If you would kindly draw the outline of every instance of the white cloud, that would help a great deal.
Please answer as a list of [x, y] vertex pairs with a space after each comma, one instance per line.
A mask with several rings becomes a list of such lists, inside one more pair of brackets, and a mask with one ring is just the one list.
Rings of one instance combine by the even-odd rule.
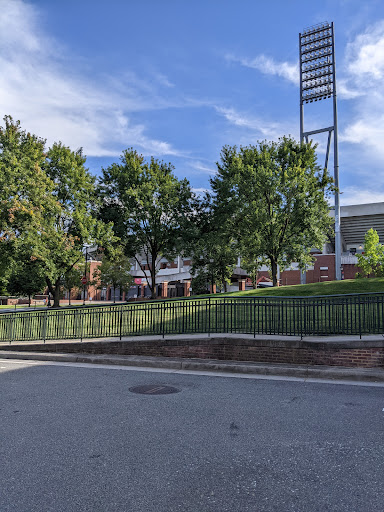
[[356, 187], [347, 187], [342, 190], [342, 194], [340, 196], [340, 201], [341, 205], [367, 204], [378, 202], [384, 202], [384, 191], [381, 192], [376, 189], [364, 189]]
[[191, 167], [196, 170], [203, 174], [213, 175], [216, 173], [216, 169], [207, 166], [200, 162], [200, 161], [197, 160], [190, 163]]
[[340, 141], [360, 145], [362, 153], [362, 158], [367, 158], [371, 161], [375, 160], [384, 165], [384, 94], [382, 85], [384, 77], [384, 21], [380, 21], [365, 30], [362, 34], [358, 34], [346, 47], [346, 73], [345, 84], [348, 89], [354, 91], [353, 116], [350, 122], [345, 127], [340, 135]]
[[296, 85], [299, 85], [299, 63], [282, 62], [278, 62], [271, 58], [263, 54], [261, 54], [251, 59], [249, 58], [244, 58], [236, 57], [230, 54], [225, 57], [229, 61], [240, 63], [242, 66], [258, 70], [264, 74], [271, 75], [275, 75], [283, 78]]
[[370, 79], [379, 80], [384, 77], [384, 21], [382, 20], [373, 25], [368, 27], [364, 33], [358, 35], [353, 42], [349, 43], [347, 47], [348, 68], [349, 72], [358, 77], [364, 76], [364, 81], [369, 81]]
[[225, 108], [216, 106], [215, 109], [218, 113], [222, 115], [232, 124], [239, 127], [244, 127], [254, 134], [259, 137], [264, 137], [269, 139], [276, 140], [284, 135], [290, 134], [297, 137], [297, 128], [290, 124], [270, 121], [260, 118], [251, 116], [237, 111], [233, 108]]
[[[47, 139], [49, 144], [59, 140], [73, 148], [84, 147], [84, 152], [89, 156], [116, 156], [125, 148], [133, 145], [145, 154], [164, 155], [181, 155], [169, 142], [155, 139], [147, 135], [145, 125], [132, 122], [132, 112], [166, 107], [170, 104], [157, 95], [153, 85], [141, 80], [132, 73], [127, 72], [123, 77], [116, 79], [104, 78], [97, 82], [81, 71], [76, 72], [73, 58], [53, 39], [43, 35], [39, 21], [41, 14], [35, 7], [20, 0], [0, 0], [0, 112], [12, 115], [14, 119], [20, 119], [22, 127]], [[164, 75], [157, 75], [157, 81], [168, 87], [173, 86]]]
[[355, 86], [351, 85], [347, 79], [343, 78], [337, 80], [337, 96], [341, 99], [346, 100], [355, 99], [365, 94], [365, 92]]

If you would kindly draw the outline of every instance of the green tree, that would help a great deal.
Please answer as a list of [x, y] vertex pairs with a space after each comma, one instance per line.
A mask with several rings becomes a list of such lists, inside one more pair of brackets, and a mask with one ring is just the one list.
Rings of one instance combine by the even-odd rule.
[[97, 285], [100, 288], [106, 286], [111, 286], [114, 291], [114, 303], [115, 301], [115, 291], [118, 287], [122, 291], [127, 291], [133, 283], [133, 278], [130, 273], [131, 264], [129, 259], [124, 255], [121, 249], [116, 251], [113, 256], [103, 258], [101, 263], [95, 270], [93, 274], [93, 283]]
[[215, 200], [226, 212], [228, 225], [232, 227], [236, 239], [241, 246], [247, 246], [254, 257], [265, 257], [269, 262], [274, 286], [277, 284], [277, 270], [279, 263], [283, 268], [296, 261], [303, 267], [313, 261], [309, 251], [314, 247], [321, 247], [327, 239], [327, 235], [333, 222], [329, 214], [328, 195], [333, 191], [332, 180], [326, 169], [321, 169], [317, 164], [315, 148], [311, 143], [301, 144], [288, 137], [284, 137], [277, 142], [260, 142], [255, 146], [237, 148], [228, 146], [223, 147], [217, 175], [210, 182], [215, 195]]
[[134, 150], [130, 149], [123, 152], [120, 163], [115, 163], [103, 170], [103, 177], [101, 181], [100, 194], [103, 200], [100, 216], [105, 222], [113, 221], [115, 235], [120, 239], [126, 256], [135, 258], [147, 281], [151, 291], [152, 298], [156, 298], [156, 280], [160, 259], [164, 257], [171, 259], [179, 253], [188, 239], [196, 212], [197, 200], [187, 179], [178, 180], [173, 173], [173, 166], [153, 158], [148, 162]]
[[31, 296], [37, 293], [43, 292], [46, 286], [44, 271], [40, 261], [34, 259], [30, 259], [25, 261], [21, 260], [15, 264], [9, 278], [8, 291], [13, 295], [28, 296], [29, 302], [29, 306], [31, 306]]
[[362, 269], [364, 276], [368, 277], [371, 274], [377, 277], [380, 277], [384, 275], [384, 246], [379, 241], [379, 236], [376, 230], [370, 228], [365, 235], [364, 248], [364, 254], [357, 254], [358, 266]]
[[[81, 287], [81, 279], [84, 274], [85, 267], [83, 263], [79, 262], [71, 268], [63, 275], [62, 284], [64, 289], [68, 291], [69, 301], [69, 305], [71, 305], [71, 294], [72, 290]], [[89, 270], [89, 263], [88, 268]]]
[[85, 158], [80, 150], [74, 152], [60, 143], [55, 143], [46, 153], [44, 140], [22, 130], [19, 121], [13, 122], [11, 117], [5, 116], [5, 128], [0, 129], [0, 253], [2, 260], [0, 267], [7, 268], [19, 250], [30, 253], [30, 257], [39, 261], [45, 270], [45, 279], [50, 292], [54, 298], [54, 306], [59, 306], [60, 292], [64, 275], [83, 258], [83, 248], [85, 244], [108, 246], [114, 239], [111, 228], [95, 218], [96, 204], [95, 179], [85, 167]]
[[246, 271], [252, 282], [253, 289], [257, 289], [257, 282], [258, 276], [260, 269], [265, 263], [265, 258], [253, 254], [244, 246], [241, 259], [241, 267]]
[[54, 184], [52, 194], [56, 204], [56, 208], [53, 214], [44, 215], [38, 239], [35, 248], [35, 254], [44, 264], [46, 271], [46, 280], [48, 288], [54, 299], [54, 307], [58, 307], [60, 298], [60, 288], [63, 284], [64, 278], [84, 257], [83, 249], [85, 245], [99, 245], [107, 248], [113, 240], [112, 228], [96, 218], [96, 202], [95, 179], [85, 167], [86, 160], [81, 150], [75, 152], [60, 143], [55, 143], [48, 151], [43, 167], [46, 174]]
[[42, 219], [45, 213], [55, 209], [55, 202], [51, 195], [53, 184], [43, 171], [42, 168], [45, 158], [44, 140], [21, 129], [19, 121], [14, 122], [11, 116], [4, 116], [5, 127], [0, 127], [0, 280], [5, 283], [17, 253], [21, 247], [31, 247], [39, 233]]
[[197, 211], [195, 226], [196, 230], [194, 237], [190, 240], [187, 248], [188, 252], [192, 257], [192, 263], [191, 274], [194, 275], [192, 285], [193, 289], [202, 288], [203, 283], [208, 282], [211, 286], [218, 285], [226, 292], [227, 287], [237, 262], [237, 249], [231, 231], [227, 229], [226, 219], [223, 215], [219, 207], [212, 202], [211, 196], [208, 193], [201, 202], [201, 206]]

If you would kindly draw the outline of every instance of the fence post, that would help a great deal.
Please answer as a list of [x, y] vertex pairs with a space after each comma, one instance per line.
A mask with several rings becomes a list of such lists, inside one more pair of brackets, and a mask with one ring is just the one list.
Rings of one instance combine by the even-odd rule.
[[46, 308], [44, 317], [43, 334], [43, 339], [44, 343], [46, 342], [47, 326], [48, 311]]
[[161, 322], [162, 336], [164, 339], [165, 335], [165, 301], [162, 302], [161, 313]]
[[254, 339], [256, 336], [256, 297], [253, 297], [253, 331]]
[[80, 339], [82, 343], [83, 337], [83, 329], [84, 315], [84, 311], [83, 308], [80, 312], [81, 316], [81, 322]]
[[359, 311], [358, 317], [359, 319], [359, 334], [361, 340], [362, 337], [361, 320], [361, 305], [360, 296], [359, 298], [359, 303], [358, 301]]
[[224, 296], [223, 309], [223, 315], [224, 333], [226, 333], [226, 299]]
[[121, 342], [122, 336], [122, 322], [123, 306], [121, 306], [120, 309], [120, 330], [119, 328], [120, 333], [120, 337], [119, 338]]
[[14, 322], [14, 319], [15, 315], [14, 313], [11, 317], [11, 321], [10, 338], [10, 345], [13, 339]]
[[303, 320], [302, 303], [302, 299], [299, 299], [299, 317], [300, 327], [300, 331], [301, 341], [303, 338]]
[[211, 314], [211, 299], [209, 296], [208, 301], [208, 335], [210, 338], [210, 330]]

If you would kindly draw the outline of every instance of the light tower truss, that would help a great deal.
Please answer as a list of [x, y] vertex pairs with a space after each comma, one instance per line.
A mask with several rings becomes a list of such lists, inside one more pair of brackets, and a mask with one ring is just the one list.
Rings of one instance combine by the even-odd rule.
[[[328, 133], [328, 139], [324, 166], [327, 170], [332, 137], [333, 133], [334, 180], [336, 189], [335, 197], [335, 278], [341, 280], [341, 244], [340, 219], [339, 184], [338, 143], [337, 114], [336, 79], [334, 30], [334, 23], [325, 22], [304, 30], [299, 36], [300, 66], [300, 140], [308, 142], [310, 137], [322, 133]], [[304, 105], [322, 100], [333, 97], [333, 125], [310, 131], [304, 131]]]

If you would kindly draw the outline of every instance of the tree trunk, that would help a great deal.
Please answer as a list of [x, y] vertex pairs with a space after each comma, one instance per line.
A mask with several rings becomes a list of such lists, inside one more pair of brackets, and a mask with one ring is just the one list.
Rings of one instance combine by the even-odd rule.
[[30, 308], [31, 306], [31, 296], [32, 295], [28, 294], [29, 306]]
[[68, 290], [69, 294], [69, 307], [71, 304], [71, 289], [73, 288], [71, 288]]
[[54, 302], [53, 307], [56, 308], [60, 307], [60, 279], [58, 279], [55, 284], [54, 291]]
[[223, 280], [223, 289], [226, 294], [227, 291], [227, 284], [226, 280]]
[[117, 302], [116, 301], [116, 293], [115, 295], [116, 288], [117, 287], [113, 286], [113, 303]]
[[151, 293], [151, 299], [156, 299], [156, 265], [153, 265], [153, 259], [152, 262], [150, 269], [151, 277], [151, 283], [150, 287]]
[[271, 265], [271, 269], [273, 285], [274, 287], [277, 286], [277, 261], [272, 258], [270, 258]]

